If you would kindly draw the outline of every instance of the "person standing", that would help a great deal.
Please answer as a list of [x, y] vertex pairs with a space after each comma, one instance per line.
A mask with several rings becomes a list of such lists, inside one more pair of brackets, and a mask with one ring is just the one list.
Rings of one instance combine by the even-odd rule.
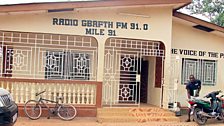
[[[198, 97], [201, 89], [201, 81], [197, 79], [195, 79], [194, 75], [190, 75], [189, 77], [189, 81], [190, 80], [186, 86], [187, 94], [189, 100], [191, 97]], [[188, 114], [188, 120], [187, 118], [186, 122], [190, 122], [191, 121], [190, 118], [191, 109], [189, 107]]]

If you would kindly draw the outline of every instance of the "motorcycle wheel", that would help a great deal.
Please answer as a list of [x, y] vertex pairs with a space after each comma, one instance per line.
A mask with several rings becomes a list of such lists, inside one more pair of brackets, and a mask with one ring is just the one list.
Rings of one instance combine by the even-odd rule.
[[224, 120], [224, 110], [222, 108], [220, 115], [217, 119], [217, 120], [221, 121], [219, 120]]
[[207, 117], [200, 114], [198, 113], [203, 110], [199, 109], [201, 108], [195, 108], [194, 112], [194, 116], [193, 116], [195, 121], [200, 125], [204, 125], [207, 121]]
[[224, 119], [221, 118], [223, 117], [218, 117], [217, 120], [219, 120], [219, 121]]

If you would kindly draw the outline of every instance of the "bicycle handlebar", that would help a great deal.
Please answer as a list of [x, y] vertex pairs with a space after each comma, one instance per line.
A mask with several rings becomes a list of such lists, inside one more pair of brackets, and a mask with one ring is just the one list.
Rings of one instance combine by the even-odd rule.
[[36, 96], [37, 96], [47, 91], [45, 89], [44, 91], [37, 93], [36, 92]]

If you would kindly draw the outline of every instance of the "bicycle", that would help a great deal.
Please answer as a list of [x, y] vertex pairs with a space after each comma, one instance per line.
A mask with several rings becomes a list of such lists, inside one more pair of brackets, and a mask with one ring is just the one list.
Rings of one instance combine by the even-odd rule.
[[[61, 97], [57, 97], [55, 101], [42, 98], [42, 95], [40, 95], [47, 91], [45, 90], [43, 91], [35, 94], [40, 97], [39, 98], [38, 100], [29, 100], [25, 103], [24, 110], [25, 113], [30, 119], [35, 120], [39, 119], [41, 116], [42, 112], [42, 108], [43, 106], [47, 108], [48, 110], [48, 119], [49, 119], [51, 114], [53, 114], [59, 116], [62, 120], [66, 120], [66, 121], [74, 119], [77, 113], [76, 108], [72, 105], [67, 104], [59, 103], [59, 100], [63, 101], [63, 98]], [[46, 101], [56, 104], [55, 105], [52, 110], [45, 102]]]

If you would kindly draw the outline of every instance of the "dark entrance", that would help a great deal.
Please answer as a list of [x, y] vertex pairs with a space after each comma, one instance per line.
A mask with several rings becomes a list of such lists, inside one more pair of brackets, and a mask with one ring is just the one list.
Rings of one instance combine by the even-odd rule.
[[149, 62], [146, 60], [143, 61], [142, 59], [141, 72], [141, 77], [140, 84], [141, 82], [140, 89], [140, 103], [147, 103], [147, 99], [148, 93], [147, 94], [148, 90], [148, 74]]

